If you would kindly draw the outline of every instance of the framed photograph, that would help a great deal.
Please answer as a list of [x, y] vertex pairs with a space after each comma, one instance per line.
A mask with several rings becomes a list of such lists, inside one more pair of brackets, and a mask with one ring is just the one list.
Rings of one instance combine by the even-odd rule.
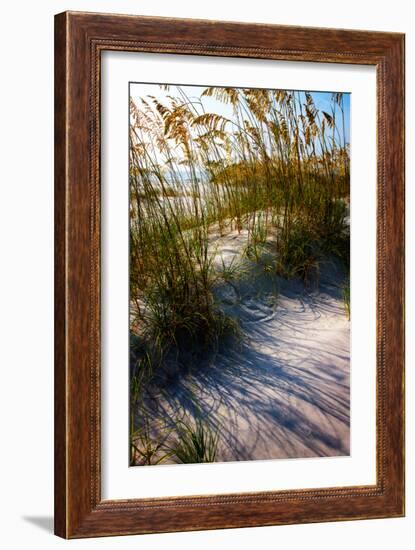
[[63, 538], [72, 538], [404, 516], [404, 34], [67, 12], [55, 17], [55, 533]]

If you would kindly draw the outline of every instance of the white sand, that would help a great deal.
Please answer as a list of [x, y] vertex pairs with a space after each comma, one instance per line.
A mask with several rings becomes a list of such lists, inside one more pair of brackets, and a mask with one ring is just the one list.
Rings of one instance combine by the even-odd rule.
[[[159, 419], [177, 417], [185, 413], [192, 416], [199, 410], [204, 420], [220, 432], [217, 461], [349, 455], [349, 322], [345, 315], [340, 286], [343, 276], [338, 267], [327, 265], [321, 269], [319, 290], [306, 289], [300, 281], [287, 282], [265, 273], [263, 268], [249, 266], [251, 271], [239, 280], [224, 284], [216, 290], [226, 312], [239, 320], [244, 337], [240, 343], [230, 343], [203, 364], [198, 363], [187, 373], [175, 373], [171, 379], [164, 380], [159, 391], [154, 390], [150, 405], [153, 415]], [[241, 248], [246, 242], [246, 234], [233, 232], [225, 237], [213, 236], [217, 245], [215, 262], [220, 266], [222, 256], [226, 265], [238, 259]]]

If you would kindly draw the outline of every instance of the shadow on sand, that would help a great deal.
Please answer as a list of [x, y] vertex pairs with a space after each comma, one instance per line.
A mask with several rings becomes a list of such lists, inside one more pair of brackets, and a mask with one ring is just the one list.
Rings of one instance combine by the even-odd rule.
[[349, 391], [349, 326], [344, 314], [340, 289], [332, 275], [328, 278], [323, 277], [318, 291], [306, 291], [298, 283], [280, 284], [277, 307], [270, 305], [266, 285], [261, 281], [262, 293], [253, 285], [238, 288], [240, 299], [233, 306], [233, 314], [240, 318], [245, 335], [240, 342], [230, 342], [214, 355], [186, 373], [182, 372], [149, 391], [147, 403], [152, 418], [162, 420], [187, 416], [194, 417], [198, 415], [213, 428], [220, 431], [219, 461], [349, 455], [350, 396]]

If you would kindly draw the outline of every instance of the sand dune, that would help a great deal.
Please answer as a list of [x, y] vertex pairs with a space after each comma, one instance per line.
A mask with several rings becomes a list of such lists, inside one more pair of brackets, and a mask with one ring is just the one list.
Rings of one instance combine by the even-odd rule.
[[[171, 376], [161, 377], [149, 392], [148, 405], [153, 418], [173, 418], [184, 414], [192, 416], [198, 414], [220, 433], [217, 461], [349, 455], [349, 364], [349, 324], [344, 311], [341, 289], [344, 274], [338, 265], [328, 262], [322, 265], [318, 285], [307, 289], [300, 280], [285, 281], [265, 272], [263, 268], [247, 261], [244, 274], [238, 279], [218, 286], [216, 294], [226, 312], [240, 321], [242, 336], [240, 341], [230, 341], [204, 361], [197, 360], [192, 368], [186, 372], [172, 372]], [[217, 266], [239, 260], [240, 252], [246, 238], [244, 234], [233, 232], [225, 237], [213, 235]]]

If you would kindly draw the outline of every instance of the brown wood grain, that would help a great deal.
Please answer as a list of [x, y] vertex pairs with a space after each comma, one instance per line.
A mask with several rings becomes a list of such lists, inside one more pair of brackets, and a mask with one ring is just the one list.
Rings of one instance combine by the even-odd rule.
[[[404, 138], [404, 34], [310, 28], [66, 12], [55, 16], [55, 533], [68, 538], [298, 523], [402, 516], [404, 512]], [[135, 51], [375, 65], [377, 70], [378, 144], [377, 213], [377, 482], [374, 486], [240, 494], [109, 501], [101, 501], [100, 456], [100, 83], [100, 52], [109, 49]]]
[[66, 389], [65, 375], [66, 371], [65, 350], [66, 341], [65, 332], [66, 327], [65, 302], [66, 257], [65, 244], [66, 217], [65, 213], [66, 197], [65, 193], [66, 187], [66, 153], [65, 148], [66, 138], [65, 134], [66, 130], [66, 57], [65, 53], [66, 37], [66, 26], [58, 22], [64, 17], [59, 15], [56, 19], [55, 32], [55, 116], [54, 122], [55, 128], [54, 204], [54, 226], [55, 234], [54, 245], [55, 267], [54, 290], [54, 345], [55, 349], [54, 390], [54, 431], [55, 445], [54, 468], [54, 489], [55, 493], [54, 510], [55, 532], [63, 535], [66, 531], [65, 525], [67, 512], [66, 503]]

